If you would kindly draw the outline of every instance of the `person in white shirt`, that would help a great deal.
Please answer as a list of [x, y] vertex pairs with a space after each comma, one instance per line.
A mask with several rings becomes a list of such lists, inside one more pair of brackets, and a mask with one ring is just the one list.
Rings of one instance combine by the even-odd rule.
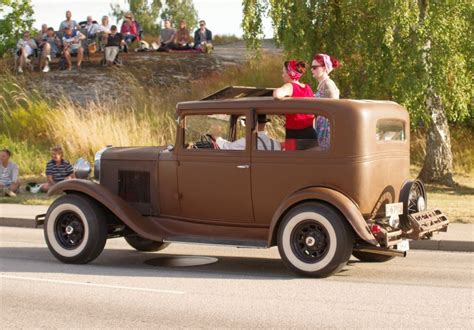
[[[269, 138], [265, 130], [266, 124], [269, 120], [267, 118], [265, 114], [258, 114], [257, 137], [257, 149], [260, 150], [278, 151], [281, 150], [281, 146], [279, 142], [273, 139]], [[246, 138], [244, 137], [232, 142], [226, 140], [219, 136], [217, 132], [214, 127], [214, 132], [211, 131], [211, 135], [220, 149], [227, 150], [244, 150], [246, 145]]]
[[87, 32], [87, 38], [90, 39], [94, 39], [96, 35], [100, 28], [98, 23], [93, 20], [92, 16], [87, 16], [87, 20], [86, 23], [85, 28]]
[[102, 17], [101, 24], [99, 27], [98, 32], [109, 33], [110, 33], [111, 25], [109, 23], [109, 17], [105, 15], [105, 16]]
[[30, 34], [27, 30], [23, 34], [23, 38], [18, 41], [17, 46], [17, 55], [19, 58], [19, 64], [18, 71], [19, 73], [23, 73], [23, 69], [25, 65], [25, 64], [29, 63], [29, 61], [28, 57], [34, 55], [35, 50], [37, 49], [37, 45], [35, 41], [35, 40], [30, 38]]

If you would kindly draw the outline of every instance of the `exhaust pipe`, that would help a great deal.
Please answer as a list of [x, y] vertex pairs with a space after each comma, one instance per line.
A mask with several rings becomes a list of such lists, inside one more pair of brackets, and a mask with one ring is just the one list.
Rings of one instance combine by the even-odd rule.
[[382, 255], [391, 256], [402, 257], [406, 257], [406, 251], [401, 251], [376, 247], [356, 247], [352, 250], [355, 251], [369, 253]]

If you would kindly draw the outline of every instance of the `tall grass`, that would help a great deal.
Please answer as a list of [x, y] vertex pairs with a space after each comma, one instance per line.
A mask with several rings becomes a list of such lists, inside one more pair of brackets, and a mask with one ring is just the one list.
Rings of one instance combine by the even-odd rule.
[[14, 152], [13, 160], [19, 164], [23, 174], [41, 174], [44, 170], [44, 166], [49, 157], [49, 148], [54, 145], [62, 145], [65, 151], [65, 157], [71, 161], [81, 157], [91, 160], [95, 152], [106, 145], [123, 146], [154, 146], [174, 143], [176, 126], [175, 117], [176, 102], [199, 99], [229, 85], [274, 86], [280, 84], [281, 60], [277, 57], [268, 57], [265, 61], [258, 63], [252, 62], [241, 67], [232, 67], [222, 74], [212, 74], [203, 80], [168, 88], [144, 86], [124, 69], [112, 72], [113, 78], [124, 83], [128, 88], [122, 99], [88, 103], [86, 107], [78, 105], [65, 97], [59, 98], [59, 101], [51, 101], [37, 92], [25, 88], [21, 80], [11, 75], [1, 75], [0, 90], [0, 143]]

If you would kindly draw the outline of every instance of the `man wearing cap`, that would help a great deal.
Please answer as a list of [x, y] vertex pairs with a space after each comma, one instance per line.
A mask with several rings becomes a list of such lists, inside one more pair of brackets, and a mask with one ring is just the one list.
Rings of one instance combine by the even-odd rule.
[[119, 52], [120, 47], [126, 45], [122, 34], [117, 32], [117, 26], [112, 25], [110, 29], [110, 34], [104, 34], [103, 38], [103, 42], [105, 45], [105, 59], [107, 65], [112, 65], [114, 62]]
[[[267, 118], [265, 114], [258, 114], [257, 137], [257, 150], [264, 150], [277, 151], [281, 150], [281, 146], [279, 142], [273, 139], [269, 138], [265, 130], [266, 124], [269, 120]], [[219, 136], [221, 127], [219, 126], [214, 126], [210, 128], [210, 133], [212, 137], [216, 142], [220, 149], [227, 150], [244, 150], [246, 146], [246, 138], [244, 137], [232, 142], [226, 140]]]

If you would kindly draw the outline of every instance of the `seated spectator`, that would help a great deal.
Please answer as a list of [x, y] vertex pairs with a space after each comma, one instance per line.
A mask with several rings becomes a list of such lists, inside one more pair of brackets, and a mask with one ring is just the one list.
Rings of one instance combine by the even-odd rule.
[[67, 11], [66, 12], [66, 20], [61, 22], [60, 26], [59, 27], [59, 31], [63, 32], [64, 31], [66, 27], [68, 27], [72, 30], [80, 29], [80, 27], [76, 21], [74, 20], [72, 20], [72, 14], [70, 10], [69, 10]]
[[23, 34], [23, 38], [18, 41], [17, 46], [17, 51], [16, 53], [19, 58], [19, 64], [18, 71], [19, 73], [23, 73], [23, 69], [26, 64], [31, 62], [30, 61], [29, 57], [30, 57], [34, 55], [36, 50], [37, 50], [37, 46], [36, 41], [30, 38], [30, 34], [27, 30]]
[[48, 192], [51, 187], [60, 182], [65, 180], [74, 179], [75, 177], [72, 166], [68, 161], [63, 159], [63, 150], [60, 146], [56, 146], [51, 149], [51, 153], [52, 159], [47, 163], [46, 168], [47, 183], [41, 185], [40, 190], [43, 192]]
[[212, 42], [212, 32], [206, 28], [206, 23], [203, 19], [199, 23], [200, 28], [195, 31], [194, 36], [195, 49], [198, 49], [204, 52], [209, 52], [213, 49]]
[[[257, 132], [257, 150], [281, 150], [281, 146], [279, 142], [271, 138], [267, 135], [266, 128], [266, 123], [270, 121], [265, 114], [259, 114], [257, 118], [258, 118]], [[210, 129], [210, 134], [220, 149], [227, 150], [245, 150], [246, 146], [246, 138], [244, 137], [232, 142], [226, 140], [221, 137], [220, 138], [222, 126], [212, 126]]]
[[119, 52], [120, 47], [125, 45], [125, 41], [123, 39], [123, 35], [117, 32], [117, 27], [114, 25], [112, 25], [110, 34], [104, 34], [103, 38], [103, 42], [105, 45], [105, 64], [109, 66], [113, 64], [115, 61]]
[[96, 36], [97, 32], [99, 32], [99, 24], [95, 21], [93, 19], [91, 15], [87, 16], [87, 20], [85, 25], [84, 28], [85, 28], [87, 32], [87, 36], [85, 36], [89, 39], [94, 39]]
[[176, 37], [174, 42], [175, 44], [174, 46], [176, 50], [185, 50], [190, 49], [193, 47], [193, 43], [191, 41], [191, 37], [185, 20], [181, 20], [179, 28], [176, 33]]
[[83, 34], [76, 30], [72, 30], [69, 26], [66, 26], [63, 37], [64, 55], [68, 65], [67, 70], [71, 70], [72, 66], [71, 61], [71, 55], [77, 55], [77, 68], [80, 69], [83, 57], [84, 51], [81, 41], [86, 38]]
[[106, 33], [110, 33], [111, 25], [110, 27], [109, 21], [109, 17], [107, 16], [103, 16], [101, 21], [101, 25], [99, 27], [98, 32]]
[[35, 41], [40, 49], [42, 48], [41, 43], [45, 40], [47, 32], [48, 27], [47, 24], [42, 24], [41, 29], [38, 33], [36, 37], [35, 36]]
[[133, 19], [133, 15], [129, 12], [125, 14], [125, 20], [122, 24], [120, 33], [124, 36], [124, 41], [128, 44], [136, 40], [139, 41], [139, 31], [136, 23]]
[[2, 149], [0, 152], [0, 191], [1, 193], [14, 198], [19, 191], [20, 184], [18, 175], [19, 173], [18, 166], [14, 163], [9, 160], [11, 156], [11, 152], [7, 149]]
[[176, 29], [172, 28], [171, 26], [171, 22], [169, 19], [165, 19], [164, 24], [164, 28], [160, 30], [160, 35], [158, 39], [158, 43], [160, 46], [158, 50], [159, 51], [164, 51], [168, 52], [175, 47], [174, 42], [174, 41], [176, 37]]
[[60, 53], [61, 44], [61, 40], [57, 37], [55, 32], [53, 28], [49, 27], [45, 36], [41, 44], [42, 50], [41, 56], [43, 61], [44, 61], [44, 65], [43, 72], [49, 72], [50, 70], [49, 63], [51, 62], [52, 58], [59, 57]]

